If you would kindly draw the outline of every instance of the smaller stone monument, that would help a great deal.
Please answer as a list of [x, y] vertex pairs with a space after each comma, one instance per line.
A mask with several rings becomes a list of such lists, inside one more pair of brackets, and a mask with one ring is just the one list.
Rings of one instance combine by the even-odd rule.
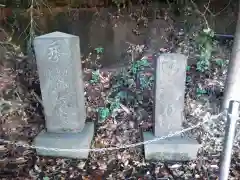
[[79, 37], [77, 36], [59, 32], [55, 32], [40, 36], [39, 36], [34, 39], [34, 46], [38, 69], [39, 76], [46, 123], [46, 130], [44, 130], [35, 138], [33, 142], [35, 146], [48, 148], [50, 149], [37, 148], [37, 152], [39, 155], [50, 156], [56, 156], [85, 159], [88, 157], [89, 151], [87, 150], [82, 151], [81, 149], [89, 149], [94, 135], [94, 123], [92, 122], [85, 123], [86, 117], [84, 94], [84, 88], [82, 80], [82, 72]]
[[[166, 136], [171, 133], [173, 133], [182, 129], [182, 121], [184, 117], [183, 111], [184, 109], [185, 82], [186, 78], [186, 71], [187, 59], [184, 55], [172, 53], [166, 53], [159, 56], [155, 56], [155, 93], [154, 91], [155, 98], [154, 117], [154, 134], [150, 132], [143, 132], [144, 141], [151, 140], [158, 137]], [[197, 152], [200, 146], [196, 140], [185, 137], [177, 136], [158, 141], [148, 144], [144, 145], [145, 151], [145, 157], [147, 160], [154, 159], [160, 160], [185, 161], [190, 160], [196, 158]]]

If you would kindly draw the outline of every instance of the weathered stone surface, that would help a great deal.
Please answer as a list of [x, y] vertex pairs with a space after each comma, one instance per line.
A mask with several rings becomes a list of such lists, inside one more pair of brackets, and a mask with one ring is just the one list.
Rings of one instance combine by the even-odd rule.
[[89, 122], [85, 124], [84, 128], [81, 132], [75, 133], [51, 133], [44, 131], [43, 131], [35, 138], [33, 144], [39, 147], [45, 147], [48, 149], [37, 148], [37, 154], [40, 155], [46, 156], [63, 157], [72, 158], [87, 159], [88, 157], [89, 151], [87, 150], [82, 150], [85, 149], [89, 149], [93, 138], [94, 132], [94, 123], [90, 122]]
[[[178, 137], [174, 137], [154, 142], [150, 144], [146, 144], [144, 145], [145, 155], [145, 159], [147, 160], [151, 160], [172, 161], [187, 161], [196, 159], [198, 150], [201, 146], [196, 140], [184, 137], [182, 137], [176, 136]], [[145, 132], [143, 133], [144, 141], [146, 141], [151, 140], [157, 138], [150, 132]]]
[[46, 120], [46, 127], [48, 132], [64, 132], [68, 131], [73, 132], [80, 132], [83, 130], [86, 117], [84, 98], [84, 90], [82, 78], [79, 42], [79, 37], [61, 32], [54, 32], [42, 36], [36, 37], [34, 41], [34, 45], [38, 68], [43, 103]]
[[[156, 58], [155, 79], [155, 96], [154, 123], [154, 133], [150, 132], [144, 132], [143, 135], [144, 141], [152, 140], [158, 137], [166, 136], [182, 129], [182, 121], [184, 117], [183, 111], [184, 109], [184, 101], [185, 87], [186, 71], [187, 59], [184, 55], [172, 53], [170, 54], [163, 54]], [[195, 159], [200, 146], [196, 140], [190, 139], [186, 137], [172, 137], [152, 143], [144, 145], [145, 153], [145, 157], [148, 161], [152, 159], [166, 161], [166, 160], [173, 161], [185, 161]]]
[[89, 149], [94, 133], [94, 123], [89, 123], [85, 124], [86, 117], [84, 95], [84, 88], [82, 80], [82, 71], [80, 55], [79, 38], [76, 36], [59, 32], [54, 32], [52, 33], [37, 37], [34, 41], [34, 45], [38, 68], [39, 73], [41, 90], [44, 109], [46, 120], [46, 130], [42, 131], [34, 140], [34, 145], [39, 148], [36, 148], [39, 155], [74, 158], [87, 159], [90, 150], [82, 150], [84, 149]]
[[158, 57], [156, 61], [155, 80], [155, 99], [154, 122], [155, 120], [154, 135], [157, 136], [163, 136], [181, 129], [183, 117], [184, 102], [185, 86], [186, 72], [187, 58], [181, 54], [172, 53], [170, 54], [163, 54]]

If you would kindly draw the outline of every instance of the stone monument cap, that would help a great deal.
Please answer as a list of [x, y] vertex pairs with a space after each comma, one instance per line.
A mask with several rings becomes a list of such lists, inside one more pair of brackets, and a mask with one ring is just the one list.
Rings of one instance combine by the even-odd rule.
[[35, 37], [35, 39], [50, 38], [74, 38], [79, 37], [74, 35], [73, 35], [57, 31], [53, 32], [52, 32], [48, 34], [46, 34], [39, 36]]

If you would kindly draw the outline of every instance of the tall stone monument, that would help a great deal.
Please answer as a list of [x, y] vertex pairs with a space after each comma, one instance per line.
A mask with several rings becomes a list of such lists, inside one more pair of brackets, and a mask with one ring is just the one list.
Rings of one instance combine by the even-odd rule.
[[53, 32], [48, 34], [36, 37], [34, 40], [34, 47], [37, 63], [39, 76], [46, 123], [46, 129], [41, 132], [34, 140], [34, 145], [37, 146], [49, 148], [50, 149], [45, 149], [37, 148], [37, 152], [39, 155], [52, 156], [57, 156], [73, 158], [80, 158], [84, 159], [88, 157], [89, 152], [86, 150], [81, 152], [80, 149], [89, 149], [94, 133], [94, 123], [91, 122], [85, 123], [86, 117], [84, 94], [84, 88], [82, 80], [82, 70], [80, 54], [80, 46], [79, 38], [80, 37], [60, 32]]
[[[154, 94], [155, 96], [154, 103], [155, 101], [154, 114], [154, 134], [150, 132], [143, 132], [144, 141], [150, 140], [159, 137], [166, 136], [171, 133], [173, 133], [182, 129], [182, 121], [184, 117], [183, 110], [184, 112], [184, 103], [185, 87], [186, 71], [187, 59], [184, 55], [172, 53], [170, 54], [163, 54], [154, 57], [155, 63], [155, 90]], [[144, 146], [145, 150], [145, 158], [149, 160], [150, 159], [165, 160], [182, 161], [189, 160], [196, 158], [197, 152], [200, 146], [196, 140], [190, 139], [186, 137], [178, 136], [158, 141]]]

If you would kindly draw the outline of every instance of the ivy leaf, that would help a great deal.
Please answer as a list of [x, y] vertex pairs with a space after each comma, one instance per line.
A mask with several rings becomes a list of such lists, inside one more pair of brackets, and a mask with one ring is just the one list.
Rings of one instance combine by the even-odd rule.
[[109, 109], [104, 107], [100, 107], [98, 110], [100, 121], [101, 122], [103, 122], [109, 117], [110, 113]]
[[140, 76], [139, 80], [140, 82], [141, 88], [147, 88], [148, 86], [148, 81], [146, 77], [147, 76], [142, 75], [144, 76]]
[[120, 98], [119, 97], [115, 97], [114, 102], [113, 100], [110, 104], [110, 112], [112, 112], [116, 109], [119, 109], [120, 107]]
[[11, 104], [1, 101], [0, 102], [0, 115], [2, 115], [8, 112], [9, 112], [9, 111], [11, 108]]
[[137, 68], [133, 66], [131, 69], [131, 70], [133, 73], [134, 74], [138, 73], [137, 72]]
[[203, 32], [211, 37], [214, 37], [214, 31], [212, 29], [208, 28], [207, 29], [203, 29]]
[[46, 176], [42, 178], [44, 179], [42, 180], [50, 180], [50, 178]]
[[140, 70], [144, 70], [144, 67], [149, 67], [150, 65], [149, 61], [146, 59], [140, 59], [142, 60], [138, 60], [133, 63], [131, 67], [131, 70], [133, 74], [135, 74]]
[[200, 59], [197, 63], [197, 68], [196, 69], [201, 72], [203, 72], [209, 68], [209, 61], [201, 60]]
[[202, 95], [207, 93], [208, 92], [204, 89], [198, 88], [197, 89], [196, 91], [197, 95]]
[[205, 60], [210, 60], [212, 53], [213, 48], [210, 42], [207, 42], [205, 45], [205, 49], [204, 54]]
[[97, 48], [95, 48], [95, 50], [97, 53], [98, 54], [103, 53], [104, 49], [105, 48], [99, 47]]
[[212, 30], [209, 28], [205, 28], [207, 29], [203, 29], [203, 32], [207, 34]]
[[99, 70], [95, 70], [97, 71], [93, 71], [92, 74], [92, 80], [91, 78], [90, 83], [95, 83], [99, 82], [100, 78], [100, 74]]
[[127, 100], [129, 97], [128, 93], [125, 91], [120, 91], [116, 96], [116, 98], [119, 98], [121, 100]]
[[146, 67], [150, 65], [150, 62], [149, 64], [148, 59], [141, 59], [139, 62], [140, 66], [145, 66]]
[[191, 67], [189, 66], [187, 66], [186, 69], [188, 71], [190, 71]]
[[191, 82], [191, 80], [192, 80], [190, 76], [187, 76], [186, 78], [186, 82]]
[[223, 59], [216, 59], [215, 61], [217, 65], [222, 67], [225, 63]]

